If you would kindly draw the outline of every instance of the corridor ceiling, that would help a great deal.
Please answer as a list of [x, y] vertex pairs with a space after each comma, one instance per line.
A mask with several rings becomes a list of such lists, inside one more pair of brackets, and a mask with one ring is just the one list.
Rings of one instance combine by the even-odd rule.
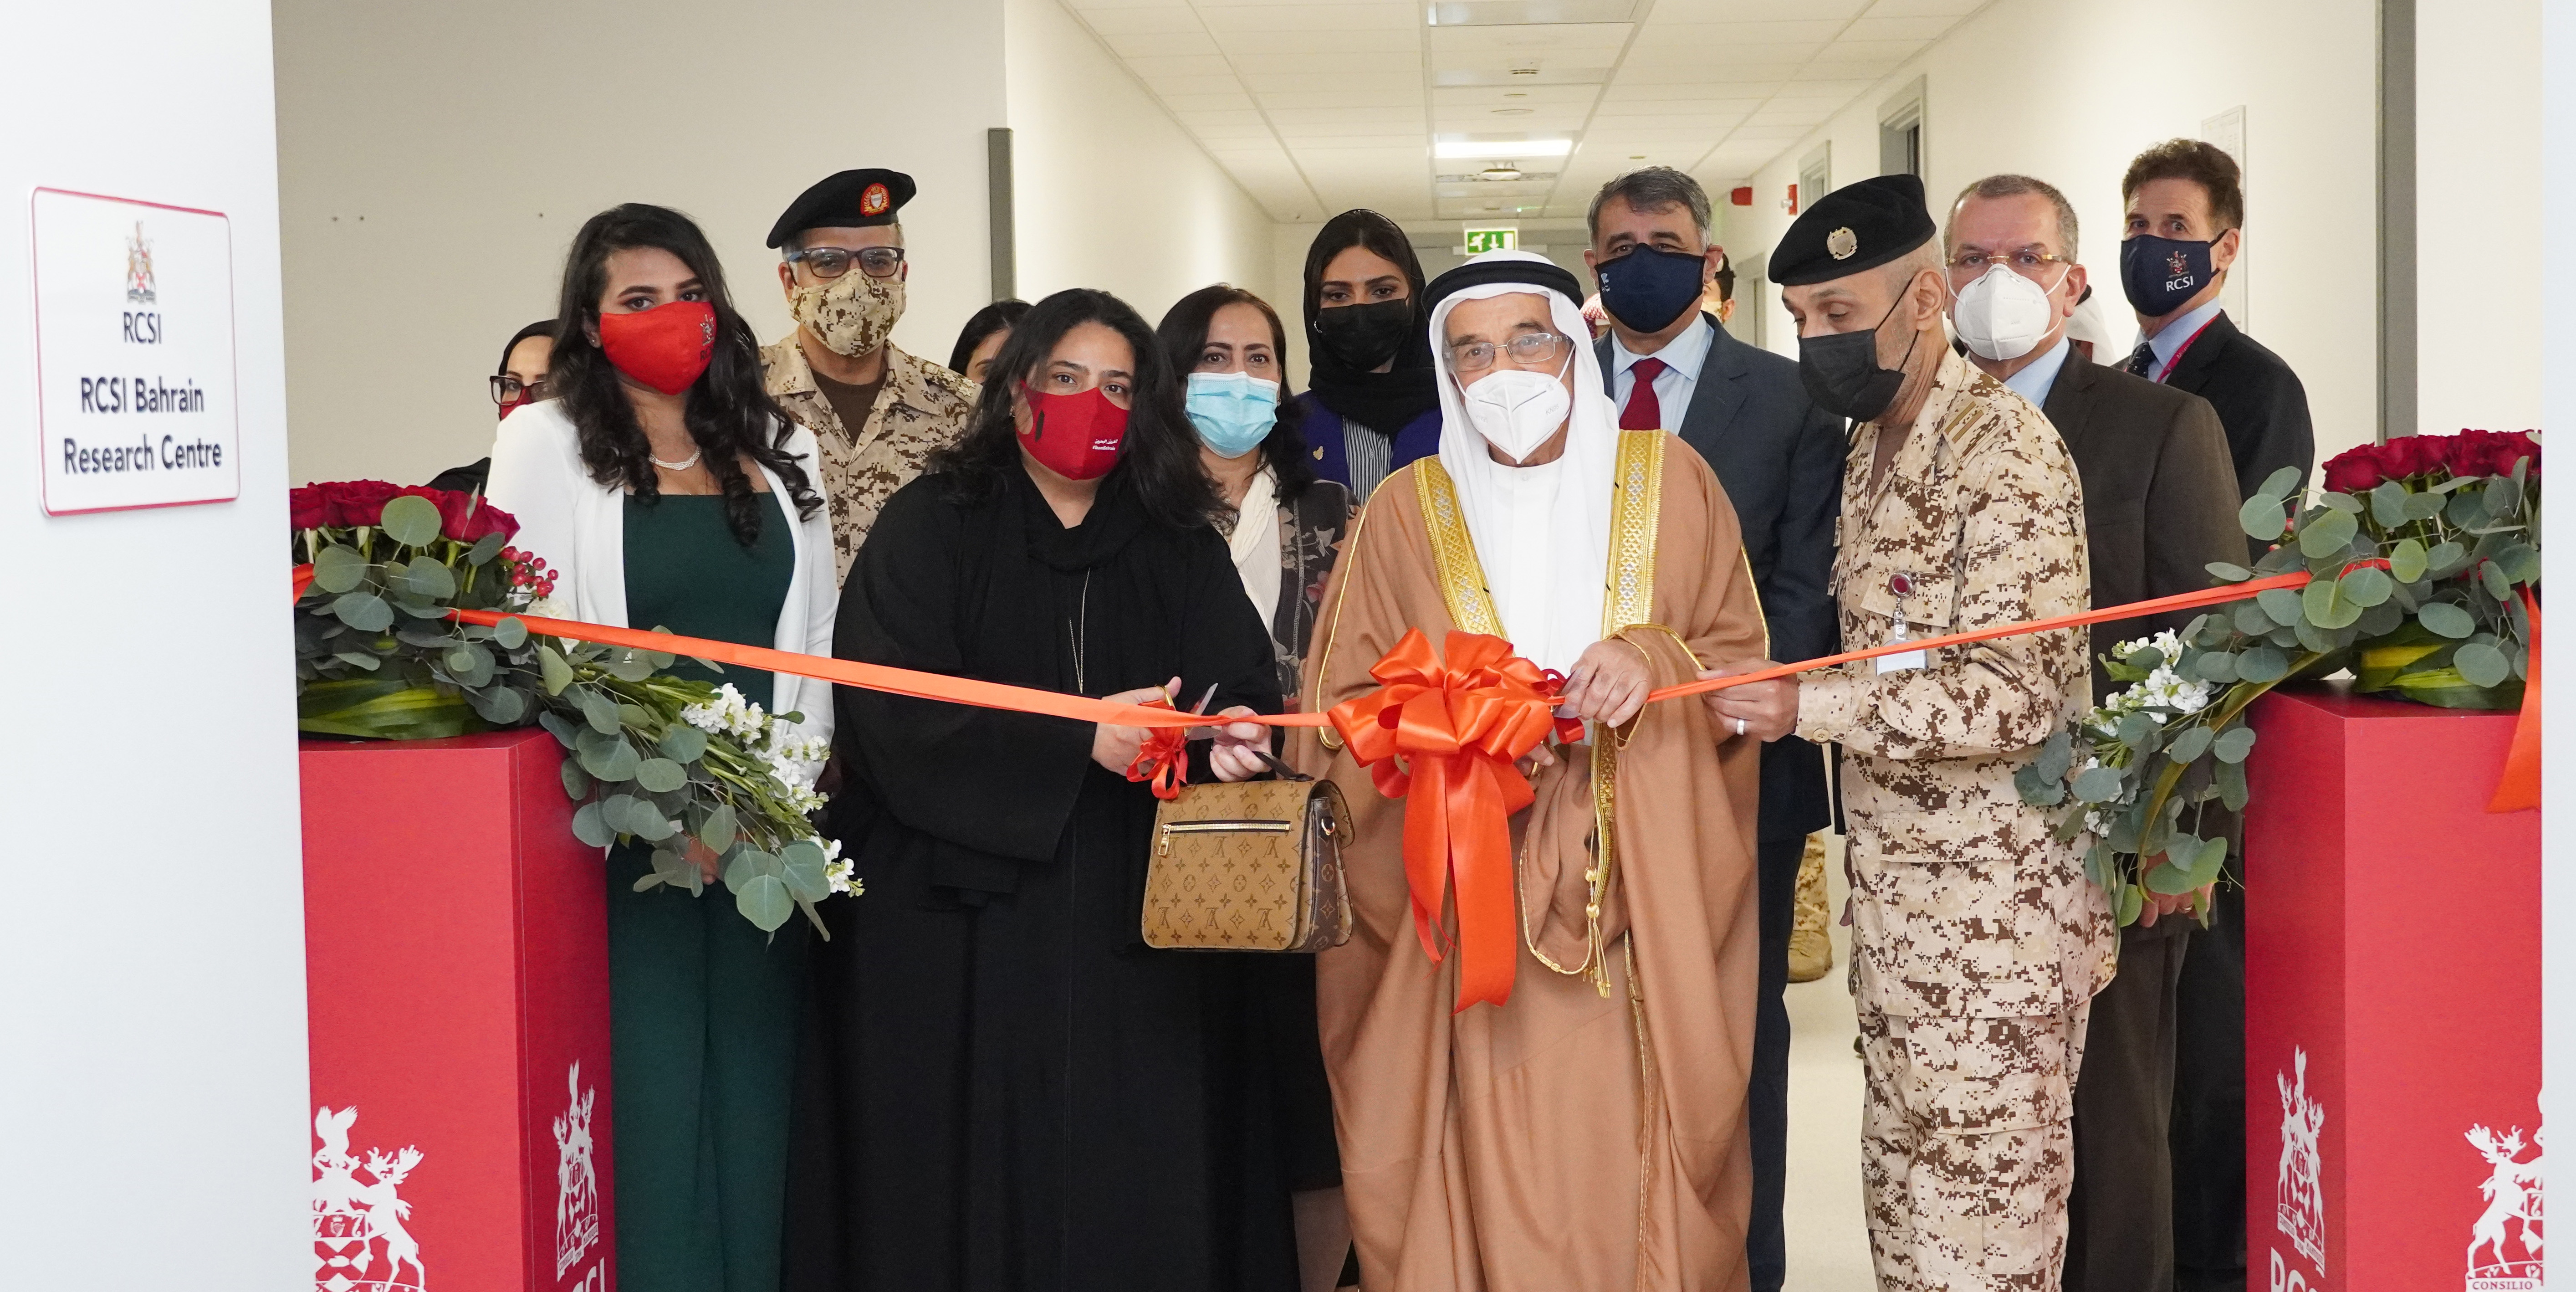
[[[1063, 0], [1276, 220], [1310, 222], [1351, 206], [1370, 206], [1402, 221], [1579, 219], [1593, 189], [1617, 172], [1651, 163], [1679, 166], [1713, 187], [1746, 178], [1988, 1], [1962, 0]], [[1517, 168], [1518, 180], [1485, 175]]]

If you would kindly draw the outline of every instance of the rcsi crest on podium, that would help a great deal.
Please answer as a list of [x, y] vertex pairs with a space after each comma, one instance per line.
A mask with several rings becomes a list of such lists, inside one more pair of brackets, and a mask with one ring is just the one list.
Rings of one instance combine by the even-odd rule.
[[553, 1120], [553, 1134], [560, 1154], [558, 1203], [556, 1210], [556, 1276], [563, 1279], [599, 1239], [600, 1220], [598, 1178], [594, 1163], [592, 1121], [596, 1090], [583, 1088], [578, 1061], [569, 1066], [568, 1081], [571, 1102], [566, 1112]]
[[[349, 1151], [349, 1132], [358, 1112], [354, 1106], [336, 1111], [326, 1106], [317, 1109], [315, 1128], [322, 1145], [314, 1155], [313, 1231], [317, 1263], [315, 1292], [421, 1292], [426, 1281], [419, 1246], [403, 1224], [412, 1209], [399, 1195], [399, 1186], [425, 1155], [414, 1145], [389, 1154], [370, 1147], [362, 1163]], [[380, 1278], [370, 1276], [380, 1259], [384, 1267]], [[412, 1274], [408, 1280], [398, 1277], [406, 1266]]]
[[[2491, 1166], [2491, 1176], [2479, 1186], [2486, 1205], [2475, 1223], [2466, 1256], [2466, 1292], [2539, 1292], [2543, 1285], [2542, 1185], [2544, 1176], [2541, 1129], [2533, 1129], [2528, 1160], [2521, 1157], [2524, 1146], [2521, 1127], [2512, 1127], [2500, 1135], [2484, 1125], [2473, 1125], [2465, 1136]], [[2509, 1237], [2517, 1254], [2508, 1256]]]
[[2321, 1276], [2325, 1269], [2325, 1211], [2321, 1143], [2326, 1114], [2321, 1104], [2309, 1093], [2306, 1083], [2308, 1057], [2304, 1049], [2293, 1050], [2294, 1073], [2276, 1076], [2282, 1104], [2281, 1154], [2276, 1192], [2277, 1227], [2295, 1249], [2311, 1261]]

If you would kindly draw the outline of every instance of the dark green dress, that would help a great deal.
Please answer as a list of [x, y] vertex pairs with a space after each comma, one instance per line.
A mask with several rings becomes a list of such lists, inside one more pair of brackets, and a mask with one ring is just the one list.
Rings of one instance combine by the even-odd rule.
[[[612, 1023], [614, 1172], [619, 1284], [628, 1292], [773, 1292], [778, 1287], [789, 1095], [808, 930], [799, 918], [768, 939], [742, 917], [720, 883], [697, 898], [666, 885], [638, 894], [632, 884], [650, 870], [648, 847], [630, 843], [616, 849], [609, 864], [607, 904]], [[795, 567], [792, 522], [771, 494], [761, 494], [765, 512], [757, 544], [746, 549], [728, 529], [721, 497], [667, 495], [649, 503], [630, 496], [625, 501], [624, 553], [629, 624], [750, 645], [770, 646]], [[728, 667], [721, 675], [681, 658], [670, 673], [733, 685], [749, 700], [769, 709], [774, 682], [768, 673]]]

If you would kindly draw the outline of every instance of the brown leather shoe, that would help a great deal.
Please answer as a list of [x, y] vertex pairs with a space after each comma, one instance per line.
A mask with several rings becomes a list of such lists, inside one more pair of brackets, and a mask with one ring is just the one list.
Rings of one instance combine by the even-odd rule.
[[1821, 833], [1809, 835], [1797, 879], [1794, 922], [1788, 945], [1789, 981], [1797, 984], [1822, 979], [1832, 970], [1834, 959], [1828, 928], [1830, 917], [1827, 894], [1823, 837]]

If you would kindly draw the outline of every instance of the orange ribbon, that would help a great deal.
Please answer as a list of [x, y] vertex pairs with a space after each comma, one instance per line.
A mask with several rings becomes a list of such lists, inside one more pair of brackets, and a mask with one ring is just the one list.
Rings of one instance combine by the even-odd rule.
[[[1150, 782], [1151, 792], [1159, 799], [1176, 800], [1188, 775], [1187, 731], [1177, 727], [1156, 727], [1149, 730], [1125, 775], [1130, 782]], [[1172, 709], [1168, 700], [1146, 701], [1146, 708]]]
[[1408, 798], [1403, 849], [1412, 915], [1425, 952], [1436, 962], [1444, 958], [1439, 926], [1445, 899], [1454, 893], [1460, 971], [1455, 1010], [1483, 1001], [1501, 1006], [1511, 994], [1518, 945], [1508, 817], [1533, 803], [1534, 793], [1513, 762], [1544, 739], [1555, 720], [1541, 671], [1496, 636], [1451, 631], [1438, 655], [1420, 630], [1412, 629], [1370, 670], [1380, 689], [1337, 705], [1327, 715], [1383, 795]]
[[2525, 691], [2500, 781], [2487, 809], [2490, 814], [2541, 808], [2542, 713], [2541, 708], [2541, 611], [2528, 586], [2521, 591], [2529, 622], [2528, 661]]

